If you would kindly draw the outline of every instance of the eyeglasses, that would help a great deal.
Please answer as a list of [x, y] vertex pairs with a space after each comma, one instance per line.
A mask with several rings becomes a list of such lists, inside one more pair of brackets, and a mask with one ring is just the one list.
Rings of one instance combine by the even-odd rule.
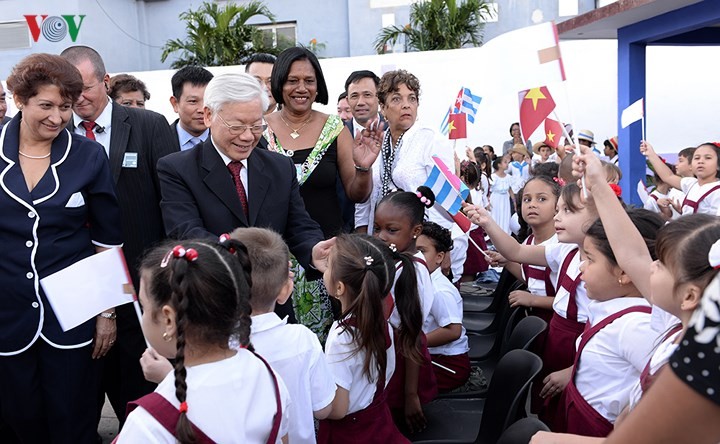
[[251, 125], [231, 125], [226, 122], [218, 113], [217, 116], [227, 128], [231, 135], [240, 135], [249, 129], [253, 135], [260, 135], [264, 132], [267, 127], [267, 124]]

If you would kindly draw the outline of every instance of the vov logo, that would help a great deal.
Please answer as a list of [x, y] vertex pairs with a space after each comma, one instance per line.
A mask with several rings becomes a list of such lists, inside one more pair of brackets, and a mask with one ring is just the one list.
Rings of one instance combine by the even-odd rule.
[[81, 26], [86, 15], [66, 15], [56, 16], [40, 15], [40, 20], [38, 23], [38, 15], [24, 15], [26, 20], [34, 42], [38, 42], [41, 34], [47, 40], [51, 42], [58, 42], [64, 39], [69, 34], [73, 43], [76, 41]]

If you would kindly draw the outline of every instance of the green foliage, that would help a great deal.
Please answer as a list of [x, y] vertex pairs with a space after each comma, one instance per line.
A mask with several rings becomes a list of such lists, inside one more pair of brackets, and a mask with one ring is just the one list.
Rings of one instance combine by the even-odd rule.
[[214, 3], [205, 2], [195, 11], [189, 10], [180, 14], [179, 18], [186, 23], [187, 36], [184, 40], [174, 39], [167, 41], [163, 48], [161, 59], [162, 63], [173, 53], [180, 52], [180, 56], [171, 64], [174, 69], [191, 64], [206, 66], [224, 66], [241, 64], [243, 59], [256, 52], [266, 52], [277, 53], [279, 49], [269, 47], [263, 43], [262, 32], [256, 27], [246, 23], [255, 16], [263, 16], [274, 22], [275, 17], [262, 2], [254, 0], [242, 5], [231, 3], [221, 7]]
[[491, 16], [491, 5], [483, 0], [422, 0], [411, 5], [410, 18], [410, 23], [404, 27], [393, 26], [384, 28], [379, 34], [374, 44], [376, 51], [380, 54], [384, 53], [387, 44], [394, 45], [404, 36], [406, 50], [426, 51], [435, 50], [457, 49], [467, 46], [480, 46], [482, 42], [482, 35], [484, 27], [484, 21]]

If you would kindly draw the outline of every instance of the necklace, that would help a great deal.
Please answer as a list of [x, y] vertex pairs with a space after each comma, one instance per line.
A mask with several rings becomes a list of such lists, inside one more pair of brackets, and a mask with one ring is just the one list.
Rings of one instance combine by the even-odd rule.
[[284, 113], [280, 112], [280, 117], [281, 119], [288, 129], [293, 130], [290, 134], [290, 136], [294, 139], [298, 139], [296, 138], [300, 137], [299, 131], [303, 129], [310, 121], [312, 118], [312, 112], [309, 118], [298, 128], [296, 129], [291, 127], [289, 123], [284, 119], [283, 114]]
[[20, 155], [30, 159], [44, 159], [50, 157], [51, 153], [51, 152], [41, 156], [35, 156], [24, 153], [22, 151], [18, 151], [18, 152]]

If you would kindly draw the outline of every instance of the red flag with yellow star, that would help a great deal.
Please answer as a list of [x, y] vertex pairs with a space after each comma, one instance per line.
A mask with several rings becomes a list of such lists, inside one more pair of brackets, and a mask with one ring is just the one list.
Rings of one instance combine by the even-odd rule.
[[466, 138], [467, 121], [465, 113], [459, 113], [455, 114], [449, 114], [449, 139], [452, 140], [458, 139], [462, 139]]
[[520, 125], [523, 139], [527, 141], [528, 139], [540, 125], [543, 121], [555, 108], [555, 103], [550, 94], [546, 86], [522, 91], [519, 93], [520, 107]]
[[562, 123], [552, 119], [546, 117], [544, 126], [545, 128], [545, 139], [544, 143], [553, 148], [557, 148], [560, 142], [561, 137], [562, 133]]

